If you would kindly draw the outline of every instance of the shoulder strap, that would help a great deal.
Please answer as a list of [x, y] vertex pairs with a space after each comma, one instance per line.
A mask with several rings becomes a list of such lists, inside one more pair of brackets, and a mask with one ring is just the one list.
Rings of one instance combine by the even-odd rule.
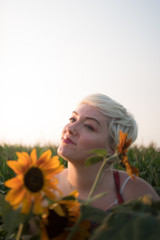
[[123, 191], [126, 185], [130, 178], [130, 176], [128, 176], [125, 180], [121, 188], [120, 193], [122, 194]]
[[113, 171], [114, 181], [115, 181], [115, 185], [117, 196], [118, 202], [119, 204], [124, 202], [122, 196], [120, 192], [120, 181], [119, 172], [117, 171]]

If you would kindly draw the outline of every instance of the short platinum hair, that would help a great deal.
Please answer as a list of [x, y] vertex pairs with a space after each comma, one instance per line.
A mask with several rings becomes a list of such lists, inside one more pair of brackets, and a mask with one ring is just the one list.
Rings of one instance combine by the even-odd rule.
[[92, 94], [86, 97], [79, 102], [79, 105], [87, 103], [88, 104], [95, 107], [98, 110], [105, 115], [108, 119], [107, 123], [109, 131], [108, 141], [109, 147], [110, 149], [115, 150], [115, 148], [119, 142], [119, 130], [121, 129], [122, 132], [127, 132], [128, 134], [128, 139], [132, 139], [132, 143], [136, 140], [137, 136], [138, 130], [137, 124], [133, 116], [133, 115], [128, 112], [127, 112], [126, 108], [114, 100], [107, 96], [103, 94], [95, 93], [97, 94]]

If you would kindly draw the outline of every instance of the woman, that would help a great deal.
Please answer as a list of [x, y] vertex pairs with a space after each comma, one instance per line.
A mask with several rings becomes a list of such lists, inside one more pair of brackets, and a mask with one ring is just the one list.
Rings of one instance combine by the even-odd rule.
[[[68, 161], [68, 168], [58, 175], [57, 176], [59, 180], [59, 187], [65, 195], [76, 189], [79, 191], [79, 199], [85, 200], [89, 193], [101, 164], [101, 161], [88, 167], [84, 166], [85, 161], [90, 155], [89, 151], [96, 149], [106, 149], [109, 155], [113, 155], [119, 140], [119, 130], [121, 130], [128, 133], [128, 137], [134, 142], [137, 136], [137, 125], [132, 115], [128, 113], [124, 107], [110, 98], [102, 94], [93, 94], [83, 99], [78, 105], [76, 109], [72, 114], [67, 125], [64, 128], [62, 134], [61, 141], [58, 148], [58, 154], [63, 158]], [[146, 194], [150, 194], [154, 201], [160, 200], [159, 196], [154, 190], [151, 185], [142, 179], [135, 177], [135, 179], [130, 178], [125, 171], [116, 171], [110, 167], [102, 172], [100, 180], [94, 193], [94, 195], [104, 192], [108, 192], [106, 195], [92, 202], [92, 205], [101, 209], [106, 210], [119, 203], [125, 202], [129, 200], [138, 198]]]

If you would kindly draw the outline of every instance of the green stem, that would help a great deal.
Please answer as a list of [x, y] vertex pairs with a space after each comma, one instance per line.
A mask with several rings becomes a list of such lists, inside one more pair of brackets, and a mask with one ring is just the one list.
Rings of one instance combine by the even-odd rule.
[[[107, 158], [105, 156], [104, 158], [100, 168], [96, 176], [96, 178], [89, 193], [88, 198], [88, 199], [91, 198], [95, 191], [97, 185], [100, 179], [103, 169], [106, 164], [107, 163], [108, 163], [107, 166], [108, 164], [107, 168], [111, 166], [114, 162], [115, 161], [115, 157], [118, 155], [116, 154], [113, 155]], [[88, 205], [88, 201], [86, 204]]]
[[99, 181], [101, 174], [106, 162], [106, 159], [104, 158], [100, 168], [96, 176], [96, 178], [89, 193], [88, 198], [92, 198], [91, 197], [93, 194]]
[[20, 240], [23, 228], [23, 224], [21, 223], [20, 223], [18, 231], [16, 238], [16, 240]]
[[70, 233], [67, 238], [67, 240], [72, 240], [72, 238], [78, 227], [78, 226], [80, 223], [82, 219], [82, 215], [80, 215], [75, 224], [72, 228], [71, 232]]

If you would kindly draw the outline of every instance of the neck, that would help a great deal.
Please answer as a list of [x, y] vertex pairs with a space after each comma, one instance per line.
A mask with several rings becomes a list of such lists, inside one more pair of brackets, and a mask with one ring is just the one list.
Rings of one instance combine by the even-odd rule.
[[[89, 193], [94, 182], [99, 169], [102, 163], [100, 162], [95, 164], [88, 167], [80, 166], [81, 165], [76, 166], [70, 162], [68, 164], [68, 168], [67, 179], [70, 185], [72, 186], [79, 191], [79, 196], [83, 197], [87, 198], [86, 197]], [[106, 171], [103, 171], [98, 185], [100, 186], [101, 182], [103, 181], [104, 175], [108, 174], [107, 173]]]

